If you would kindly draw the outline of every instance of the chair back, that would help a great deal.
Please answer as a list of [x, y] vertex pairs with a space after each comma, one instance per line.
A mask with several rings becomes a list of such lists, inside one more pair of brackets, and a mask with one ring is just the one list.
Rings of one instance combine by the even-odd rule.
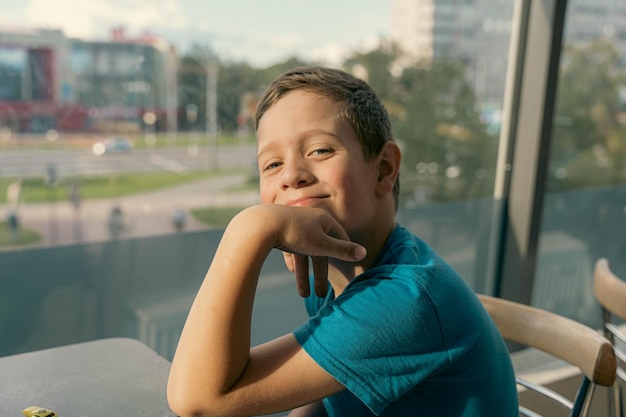
[[[513, 342], [545, 352], [578, 368], [582, 374], [582, 381], [575, 398], [567, 398], [545, 386], [527, 381], [519, 376], [516, 377], [518, 384], [556, 402], [569, 410], [571, 417], [583, 417], [588, 415], [591, 399], [596, 385], [612, 386], [616, 377], [616, 358], [612, 344], [603, 336], [589, 327], [566, 317], [541, 309], [519, 303], [485, 295], [478, 296], [497, 326], [504, 339]], [[520, 414], [526, 416], [540, 416], [537, 411], [529, 410], [520, 403]]]
[[[626, 352], [623, 348], [626, 343], [626, 334], [617, 326], [613, 323], [614, 316], [626, 321], [626, 281], [622, 280], [614, 274], [610, 268], [609, 263], [607, 259], [601, 258], [595, 263], [593, 285], [595, 296], [597, 300], [602, 308], [602, 315], [603, 329], [605, 337], [614, 344], [615, 353], [618, 360], [617, 376], [622, 382], [626, 382]], [[624, 417], [624, 408], [623, 396], [620, 383], [615, 383], [613, 388], [609, 393], [609, 401], [612, 416], [620, 417]]]

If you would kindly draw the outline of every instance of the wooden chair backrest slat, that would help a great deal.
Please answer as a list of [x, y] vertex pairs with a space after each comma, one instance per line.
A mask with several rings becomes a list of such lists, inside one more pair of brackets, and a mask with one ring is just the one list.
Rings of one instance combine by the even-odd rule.
[[579, 368], [583, 374], [593, 382], [605, 386], [611, 386], [615, 380], [616, 374], [616, 359], [613, 347], [607, 339], [597, 332], [587, 326], [573, 320], [548, 311], [519, 303], [484, 295], [478, 295], [481, 301], [492, 318], [504, 338], [513, 342], [538, 349]]
[[602, 258], [597, 261], [594, 270], [594, 283], [593, 287], [596, 298], [603, 307], [612, 314], [626, 321], [626, 281], [620, 279], [611, 271], [607, 259]]

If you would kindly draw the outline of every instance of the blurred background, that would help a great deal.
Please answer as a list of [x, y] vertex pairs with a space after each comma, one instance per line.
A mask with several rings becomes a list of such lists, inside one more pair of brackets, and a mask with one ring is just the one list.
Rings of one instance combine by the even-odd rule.
[[[57, 0], [27, 0], [0, 3], [0, 356], [111, 336], [136, 337], [170, 360], [184, 320], [227, 221], [242, 208], [259, 201], [253, 119], [256, 103], [267, 84], [280, 73], [298, 65], [319, 64], [342, 68], [368, 81], [382, 98], [392, 118], [395, 137], [403, 149], [399, 221], [422, 237], [456, 268], [475, 291], [515, 298], [599, 328], [600, 313], [591, 291], [591, 271], [596, 258], [607, 257], [617, 275], [626, 276], [626, 4], [616, 0], [573, 0], [551, 12], [554, 1], [516, 2], [509, 0], [419, 0], [279, 1], [179, 1]], [[273, 253], [265, 267], [255, 308], [254, 342], [260, 342], [298, 327], [307, 317], [279, 254]], [[530, 3], [553, 19], [546, 25], [552, 37], [533, 39], [535, 18]], [[525, 43], [527, 50], [545, 48], [545, 69], [522, 71], [537, 60], [520, 55]], [[530, 99], [536, 91], [540, 107]]]

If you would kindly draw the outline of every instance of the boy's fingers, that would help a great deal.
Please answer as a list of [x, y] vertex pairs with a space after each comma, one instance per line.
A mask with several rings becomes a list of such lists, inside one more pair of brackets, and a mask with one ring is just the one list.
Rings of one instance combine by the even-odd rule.
[[288, 252], [281, 252], [283, 253], [284, 261], [288, 270], [293, 273], [295, 272], [295, 267], [294, 263], [293, 254]]
[[319, 297], [323, 297], [326, 295], [328, 288], [328, 257], [312, 257], [312, 261], [314, 278], [314, 288], [315, 294]]
[[338, 259], [345, 261], [353, 262], [362, 260], [366, 257], [367, 253], [366, 248], [359, 244], [354, 242], [343, 240], [338, 240], [337, 244], [334, 248], [333, 253], [328, 253], [326, 256]]
[[309, 271], [308, 264], [308, 256], [296, 254], [293, 254], [293, 259], [295, 271], [296, 284], [298, 292], [301, 297], [308, 297], [310, 294]]

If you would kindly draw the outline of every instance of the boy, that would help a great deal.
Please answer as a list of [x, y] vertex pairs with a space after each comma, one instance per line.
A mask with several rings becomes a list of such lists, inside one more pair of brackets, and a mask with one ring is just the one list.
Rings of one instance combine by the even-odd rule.
[[[517, 398], [511, 362], [502, 339], [477, 298], [461, 278], [422, 241], [395, 222], [401, 152], [393, 140], [388, 114], [368, 84], [342, 71], [318, 66], [290, 70], [273, 81], [261, 100], [256, 114], [261, 204], [242, 211], [229, 224], [189, 314], [172, 365], [167, 396], [173, 410], [180, 416], [245, 416], [266, 414], [293, 409], [290, 416], [391, 416], [395, 417], [436, 416], [517, 416]], [[312, 318], [302, 328], [259, 346], [250, 348], [250, 326], [255, 290], [262, 264], [273, 247], [282, 251]], [[312, 277], [309, 281], [309, 258], [312, 266]]]

